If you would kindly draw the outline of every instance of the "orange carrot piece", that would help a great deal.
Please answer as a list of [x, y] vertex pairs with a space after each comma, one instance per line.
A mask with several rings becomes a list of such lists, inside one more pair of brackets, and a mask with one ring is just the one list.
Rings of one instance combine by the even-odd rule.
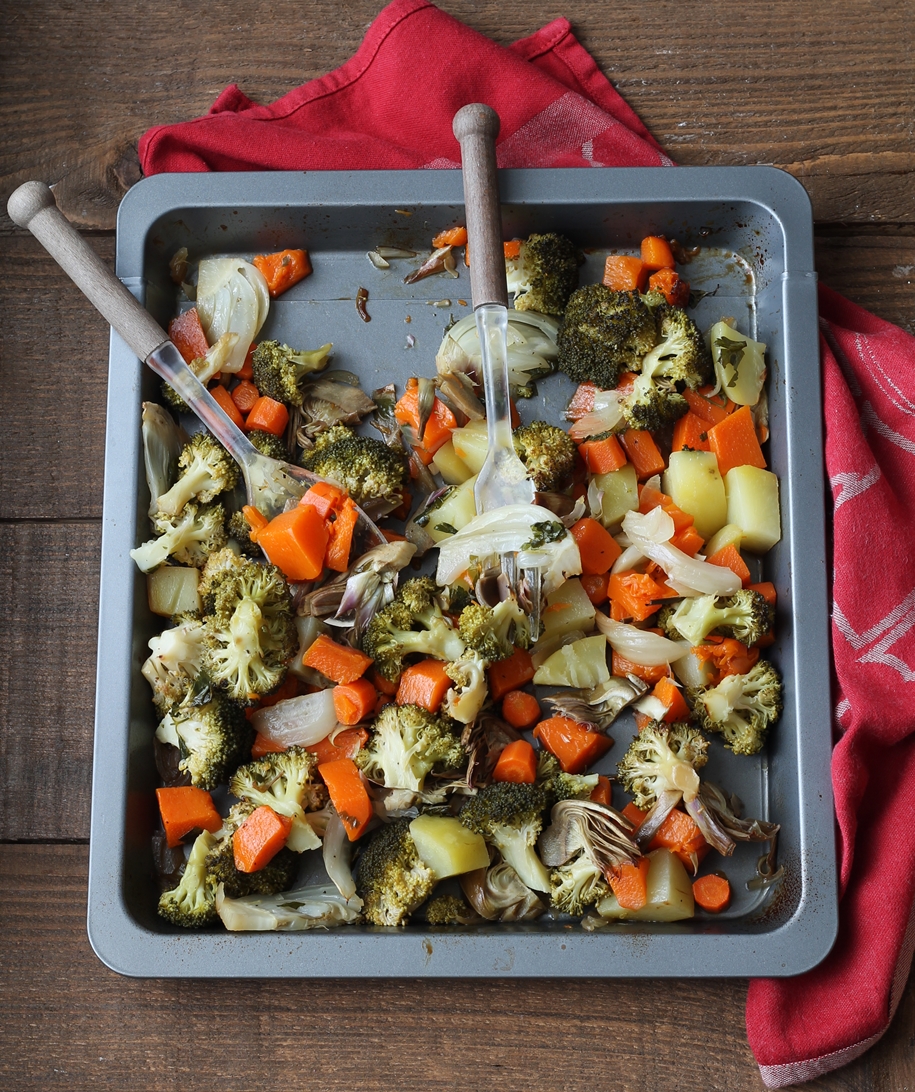
[[329, 538], [326, 548], [324, 563], [329, 570], [342, 573], [349, 567], [350, 553], [359, 516], [357, 505], [347, 496], [344, 501], [342, 509], [329, 527]]
[[691, 525], [675, 533], [671, 539], [671, 544], [693, 558], [703, 547], [705, 543], [705, 539], [700, 535], [694, 526]]
[[679, 686], [670, 678], [666, 676], [656, 683], [652, 694], [665, 705], [667, 711], [662, 720], [671, 723], [679, 721], [687, 721], [690, 717], [691, 711]]
[[351, 758], [345, 757], [319, 764], [318, 771], [326, 786], [333, 806], [342, 821], [349, 840], [354, 842], [362, 835], [373, 816], [373, 807], [362, 774]]
[[488, 670], [488, 675], [490, 694], [494, 701], [500, 701], [508, 692], [522, 687], [533, 680], [535, 672], [530, 653], [526, 650], [516, 646], [511, 656], [492, 664]]
[[284, 404], [265, 395], [260, 395], [245, 418], [245, 427], [247, 431], [254, 429], [271, 433], [277, 436], [282, 436], [286, 429], [289, 418], [289, 412]]
[[586, 574], [581, 577], [581, 583], [584, 590], [591, 603], [596, 606], [600, 605], [606, 601], [608, 597], [608, 590], [609, 574], [606, 573], [602, 574]]
[[613, 675], [623, 677], [632, 674], [651, 685], [655, 684], [662, 678], [668, 675], [670, 670], [668, 665], [647, 666], [636, 663], [621, 655], [613, 649], [611, 660], [611, 671]]
[[578, 386], [568, 404], [565, 415], [568, 420], [576, 421], [593, 411], [595, 395], [599, 389], [596, 384], [590, 381], [586, 381]]
[[289, 579], [294, 582], [314, 580], [321, 576], [324, 566], [324, 560], [329, 534], [326, 524], [314, 507], [298, 505], [292, 509], [276, 516], [264, 527], [257, 531], [257, 543], [264, 551], [270, 561]]
[[268, 525], [269, 521], [256, 507], [249, 505], [242, 505], [242, 512], [247, 520], [251, 529], [249, 535], [252, 542], [257, 542], [257, 537], [261, 530]]
[[519, 739], [508, 744], [502, 751], [493, 770], [492, 777], [493, 781], [533, 784], [536, 779], [537, 767], [537, 757], [534, 748], [527, 740]]
[[207, 389], [210, 394], [236, 426], [241, 429], [245, 429], [245, 421], [229, 392], [221, 384], [217, 383]]
[[742, 406], [709, 429], [708, 435], [710, 450], [714, 452], [717, 458], [719, 471], [723, 478], [731, 468], [747, 465], [765, 469], [767, 464], [761, 449], [750, 407]]
[[419, 442], [418, 450], [421, 456], [428, 454], [430, 459], [440, 447], [450, 439], [452, 431], [457, 424], [454, 414], [438, 397], [434, 399], [432, 409], [421, 436], [419, 437], [420, 416], [419, 411], [419, 391], [418, 386], [407, 390], [396, 404], [394, 412], [397, 421], [410, 426]]
[[589, 798], [592, 802], [596, 802], [607, 807], [612, 806], [612, 785], [609, 778], [602, 774], [598, 776], [598, 784], [593, 788]]
[[264, 868], [285, 845], [292, 826], [292, 818], [276, 813], [270, 806], [262, 805], [254, 810], [235, 831], [233, 835], [233, 846], [235, 865], [240, 872], [252, 873]]
[[749, 648], [741, 642], [732, 638], [717, 638], [711, 635], [702, 644], [695, 646], [693, 654], [702, 662], [712, 662], [716, 673], [711, 683], [716, 686], [724, 677], [735, 674], [747, 674], [759, 659], [759, 650], [756, 646]]
[[661, 605], [658, 600], [668, 597], [663, 587], [646, 574], [630, 571], [611, 574], [608, 579], [608, 597], [623, 609], [624, 616], [638, 621], [644, 621], [657, 611]]
[[667, 303], [672, 306], [684, 307], [688, 306], [690, 295], [690, 286], [674, 269], [661, 269], [651, 275], [648, 279], [648, 292], [656, 291], [662, 293]]
[[468, 239], [467, 230], [465, 226], [456, 226], [442, 230], [433, 237], [432, 244], [432, 249], [438, 249], [445, 246], [466, 246]]
[[662, 472], [666, 467], [665, 461], [651, 433], [645, 430], [628, 429], [619, 436], [628, 457], [628, 461], [633, 465], [639, 480], [644, 480]]
[[706, 559], [708, 563], [722, 567], [727, 567], [739, 577], [744, 587], [748, 586], [752, 579], [749, 569], [737, 549], [732, 543], [717, 551]]
[[629, 255], [610, 255], [606, 257], [602, 281], [603, 285], [615, 291], [643, 291], [646, 285], [649, 272], [644, 266], [640, 257]]
[[659, 505], [671, 517], [674, 523], [675, 532], [680, 532], [692, 526], [694, 522], [693, 516], [683, 510], [673, 502], [671, 497], [645, 483], [638, 486], [639, 510], [642, 514], [646, 514]]
[[373, 714], [377, 698], [377, 692], [371, 682], [364, 676], [346, 684], [338, 684], [333, 688], [332, 695], [335, 713], [340, 724], [351, 726], [356, 725]]
[[316, 508], [322, 519], [326, 520], [341, 510], [347, 495], [338, 487], [328, 482], [316, 482], [305, 493], [299, 501], [299, 505], [310, 505]]
[[257, 346], [253, 342], [249, 348], [242, 366], [236, 374], [238, 379], [244, 379], [253, 380], [253, 368], [252, 359]]
[[398, 683], [384, 678], [375, 668], [372, 668], [370, 675], [374, 686], [382, 694], [392, 697], [396, 695], [398, 687]]
[[697, 878], [692, 885], [693, 895], [696, 905], [710, 913], [719, 913], [725, 910], [729, 906], [731, 898], [731, 887], [726, 877], [713, 873]]
[[502, 717], [510, 725], [519, 730], [531, 729], [540, 720], [541, 712], [539, 701], [532, 693], [519, 689], [510, 691], [502, 698]]
[[697, 451], [710, 451], [709, 438], [709, 423], [691, 410], [676, 421], [673, 427], [672, 442], [672, 451], [692, 450]]
[[579, 447], [579, 452], [589, 471], [593, 474], [604, 474], [620, 469], [628, 462], [626, 454], [615, 434], [596, 440], [586, 440]]
[[732, 402], [722, 393], [715, 395], [711, 394], [713, 387], [704, 387], [695, 392], [687, 388], [683, 394], [689, 406], [689, 410], [708, 423], [714, 425], [725, 419], [728, 415], [736, 409], [736, 405]]
[[320, 634], [305, 652], [302, 658], [302, 666], [311, 667], [335, 683], [350, 683], [363, 675], [372, 662], [371, 658], [359, 650], [336, 642], [325, 634]]
[[647, 904], [647, 879], [650, 863], [647, 857], [642, 856], [634, 863], [627, 862], [622, 865], [617, 874], [612, 874], [608, 877], [610, 886], [620, 906], [625, 909], [632, 910], [639, 910]]
[[583, 517], [569, 529], [578, 546], [581, 559], [581, 570], [583, 574], [597, 575], [606, 573], [623, 552], [613, 537], [600, 522], [590, 517]]
[[263, 757], [267, 754], [284, 751], [288, 749], [284, 744], [277, 743], [260, 733], [256, 733], [254, 742], [251, 751], [251, 759], [257, 759]]
[[400, 678], [395, 700], [398, 705], [412, 704], [421, 706], [434, 713], [439, 710], [447, 692], [454, 684], [445, 671], [445, 662], [432, 658], [427, 658], [404, 668]]
[[275, 298], [312, 273], [312, 267], [308, 253], [305, 249], [288, 249], [277, 253], [254, 256], [252, 263], [265, 277], [271, 298]]
[[206, 336], [203, 330], [196, 306], [184, 312], [171, 320], [168, 327], [168, 335], [188, 365], [194, 360], [205, 356], [209, 348]]
[[533, 734], [543, 747], [556, 757], [563, 771], [575, 774], [580, 773], [606, 753], [612, 745], [612, 741], [605, 735], [589, 730], [569, 717], [555, 716], [539, 722], [535, 728]]
[[635, 803], [630, 801], [624, 807], [621, 811], [621, 814], [632, 823], [635, 829], [639, 828], [648, 812], [639, 809]]
[[215, 833], [223, 824], [222, 818], [219, 814], [208, 791], [193, 786], [157, 787], [156, 793], [163, 826], [168, 846], [173, 848], [180, 845], [185, 835], [197, 828]]
[[511, 239], [503, 242], [503, 257], [509, 259], [515, 259], [519, 257], [522, 243], [522, 239]]
[[663, 236], [647, 236], [641, 240], [640, 251], [641, 261], [646, 268], [653, 271], [665, 269], [674, 269], [675, 261], [671, 246], [667, 239]]
[[676, 807], [667, 816], [649, 843], [649, 849], [666, 848], [675, 854], [694, 875], [699, 863], [709, 851], [709, 845], [692, 817]]
[[369, 736], [367, 729], [360, 727], [349, 727], [335, 732], [314, 744], [309, 744], [304, 748], [316, 756], [319, 764], [346, 757], [353, 759], [360, 749], [368, 742]]
[[244, 415], [248, 414], [260, 396], [258, 389], [251, 380], [241, 379], [230, 392], [230, 396], [241, 413]]

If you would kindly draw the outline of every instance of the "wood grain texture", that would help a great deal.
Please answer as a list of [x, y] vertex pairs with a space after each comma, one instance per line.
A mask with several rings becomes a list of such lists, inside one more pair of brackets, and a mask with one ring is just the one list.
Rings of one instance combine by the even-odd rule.
[[[576, 0], [563, 8], [537, 2], [507, 11], [501, 0], [445, 0], [440, 7], [503, 44], [527, 35], [559, 15], [568, 17], [583, 44], [676, 161], [691, 165], [769, 163], [788, 168], [809, 187], [820, 222], [915, 222], [911, 180], [915, 162], [912, 140], [915, 53], [909, 6], [878, 0], [854, 4], [751, 0], [737, 7], [729, 0], [709, 0], [701, 5], [620, 0], [609, 19], [604, 3]], [[98, 34], [98, 4], [57, 5], [48, 0], [7, 0], [0, 35], [0, 98], [10, 104], [0, 156], [0, 195], [31, 177], [53, 183], [63, 210], [84, 227], [112, 228], [119, 198], [138, 176], [135, 143], [147, 128], [203, 115], [223, 88], [234, 81], [256, 102], [271, 102], [300, 83], [337, 67], [353, 54], [380, 5], [377, 0], [354, 0], [342, 6], [323, 0], [310, 3], [306, 13], [295, 0], [225, 0], [217, 26], [192, 0], [105, 3], [105, 34]], [[433, 95], [436, 59], [417, 59], [417, 92]]]
[[88, 838], [94, 704], [100, 523], [32, 522], [0, 524], [0, 713], [0, 772], [0, 840], [70, 840]]
[[[320, 1089], [329, 1092], [433, 1092], [549, 1089], [576, 1092], [607, 1088], [620, 1092], [756, 1092], [763, 1086], [745, 1041], [743, 1011], [746, 984], [742, 981], [491, 981], [253, 982], [141, 980], [120, 977], [104, 967], [90, 950], [84, 927], [87, 851], [85, 846], [0, 846], [0, 927], [5, 942], [0, 947], [0, 1088], [81, 1091], [89, 1088], [151, 1092], [225, 1087], [237, 1092], [264, 1092], [269, 1088]], [[893, 1028], [878, 1049], [844, 1069], [800, 1088], [818, 1092], [901, 1092], [915, 1075], [910, 1047], [915, 1023], [915, 989], [910, 986]]]

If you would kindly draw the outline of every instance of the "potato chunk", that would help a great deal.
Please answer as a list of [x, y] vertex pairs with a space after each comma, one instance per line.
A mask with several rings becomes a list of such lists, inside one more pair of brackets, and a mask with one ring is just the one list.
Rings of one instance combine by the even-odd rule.
[[753, 553], [765, 553], [781, 539], [778, 478], [770, 471], [747, 465], [732, 468], [726, 476], [725, 483], [727, 498], [727, 522], [738, 525], [743, 532], [742, 547]]
[[647, 855], [650, 863], [647, 881], [647, 901], [645, 906], [635, 911], [622, 908], [614, 895], [610, 894], [601, 899], [596, 906], [597, 911], [603, 918], [663, 922], [669, 922], [692, 918], [694, 914], [694, 903], [691, 880], [682, 862], [668, 849], [657, 849]]
[[684, 450], [671, 453], [669, 465], [662, 478], [662, 488], [678, 507], [693, 517], [697, 532], [707, 540], [728, 522], [728, 510], [724, 483], [718, 469], [717, 458], [713, 452]]
[[537, 670], [533, 678], [534, 685], [567, 686], [590, 689], [609, 679], [610, 675], [607, 659], [607, 641], [605, 636], [599, 634], [580, 639], [563, 646], [549, 656]]
[[420, 857], [439, 879], [462, 874], [480, 868], [486, 868], [489, 864], [489, 852], [483, 837], [465, 827], [456, 817], [421, 814], [410, 823], [410, 832]]
[[635, 468], [628, 463], [618, 470], [594, 476], [593, 481], [602, 494], [600, 520], [606, 528], [615, 531], [628, 511], [638, 508], [638, 481]]

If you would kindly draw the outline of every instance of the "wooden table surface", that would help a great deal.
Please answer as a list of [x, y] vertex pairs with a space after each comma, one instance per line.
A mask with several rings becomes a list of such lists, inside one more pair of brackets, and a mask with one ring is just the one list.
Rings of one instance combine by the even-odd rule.
[[[744, 981], [251, 982], [141, 981], [123, 978], [103, 967], [88, 946], [85, 923], [108, 329], [32, 239], [17, 229], [0, 213], [0, 995], [0, 1087], [7, 1089], [387, 1089], [614, 1089], [618, 1092], [763, 1088], [744, 1034]], [[565, 7], [537, 0], [508, 9], [500, 0], [444, 0], [445, 10], [505, 44], [562, 14], [671, 156], [683, 164], [775, 164], [800, 178], [813, 198], [820, 279], [886, 319], [915, 330], [915, 205], [912, 90], [915, 78], [911, 4], [865, 0], [852, 5], [806, 0], [693, 3], [571, 0]], [[344, 62], [357, 48], [380, 0], [225, 0], [215, 8], [183, 0], [85, 0], [81, 3], [5, 0], [0, 31], [0, 199], [30, 177], [56, 184], [57, 200], [105, 260], [113, 260], [115, 212], [121, 196], [139, 177], [135, 143], [148, 126], [199, 116], [232, 81], [264, 103]], [[915, 988], [911, 981], [890, 1033], [858, 1062], [804, 1087], [833, 1092], [898, 1092], [915, 1084]], [[418, 85], [435, 58], [417, 58]]]

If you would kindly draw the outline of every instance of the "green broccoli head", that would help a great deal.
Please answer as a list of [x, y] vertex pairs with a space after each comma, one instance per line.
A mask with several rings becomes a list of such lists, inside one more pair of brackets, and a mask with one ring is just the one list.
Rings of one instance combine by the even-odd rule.
[[295, 853], [320, 847], [320, 839], [306, 818], [306, 813], [318, 811], [327, 803], [327, 791], [316, 775], [318, 761], [314, 754], [298, 746], [291, 746], [286, 751], [271, 753], [239, 767], [229, 781], [229, 791], [241, 800], [256, 806], [268, 806], [278, 813], [292, 819], [293, 823], [286, 845]]
[[238, 558], [206, 578], [201, 596], [204, 606], [204, 624], [207, 641], [207, 669], [212, 681], [238, 701], [250, 703], [274, 690], [285, 677], [287, 663], [298, 647], [298, 641], [290, 589], [277, 567], [245, 558]]
[[231, 772], [249, 755], [254, 736], [253, 730], [239, 705], [221, 692], [206, 691], [203, 696], [210, 700], [199, 701], [190, 693], [167, 713], [157, 728], [156, 737], [159, 741], [177, 747], [180, 753], [179, 769], [189, 776], [193, 785], [207, 790], [212, 789], [225, 782]]
[[250, 538], [251, 526], [243, 511], [239, 509], [232, 512], [226, 521], [225, 528], [228, 539], [236, 543], [241, 555], [251, 559], [264, 557], [261, 550]]
[[468, 757], [461, 743], [458, 725], [448, 717], [432, 713], [418, 705], [389, 703], [383, 707], [373, 723], [369, 741], [357, 754], [354, 761], [370, 780], [386, 788], [405, 790], [418, 794], [423, 793], [427, 776], [432, 772], [441, 773], [463, 769]]
[[301, 465], [312, 472], [337, 484], [359, 505], [381, 500], [396, 506], [402, 502], [405, 479], [405, 457], [379, 439], [358, 434], [344, 425], [335, 425], [319, 435], [313, 448], [303, 452], [300, 459]]
[[206, 865], [211, 879], [217, 884], [223, 884], [225, 895], [232, 899], [254, 894], [271, 895], [289, 889], [294, 883], [298, 873], [300, 861], [296, 854], [284, 847], [263, 867], [254, 872], [242, 872], [236, 867], [233, 838], [234, 832], [256, 808], [252, 803], [240, 802], [232, 807], [222, 829], [217, 835], [216, 844], [207, 852]]
[[539, 751], [538, 758], [536, 782], [544, 787], [551, 803], [569, 799], [588, 799], [599, 781], [599, 774], [573, 774], [564, 772], [558, 761], [549, 751]]
[[287, 460], [289, 453], [282, 437], [263, 430], [251, 429], [246, 434], [249, 441], [263, 454], [282, 462]]
[[175, 619], [176, 624], [149, 640], [150, 655], [140, 670], [152, 688], [154, 703], [162, 715], [174, 704], [184, 699], [203, 669], [206, 649], [204, 631], [201, 621], [195, 616], [188, 615]]
[[544, 813], [550, 802], [549, 792], [541, 785], [506, 782], [493, 782], [468, 799], [459, 815], [461, 822], [469, 829], [478, 833], [501, 853], [503, 858], [515, 871], [524, 884], [531, 890], [550, 891], [549, 873], [537, 855], [535, 846], [543, 825]]
[[691, 689], [689, 695], [695, 713], [702, 728], [722, 735], [725, 746], [736, 754], [750, 755], [760, 752], [769, 729], [778, 719], [783, 709], [783, 686], [777, 671], [769, 661], [759, 661], [747, 674], [727, 675], [716, 687]]
[[482, 658], [490, 663], [505, 659], [512, 655], [516, 645], [525, 648], [529, 647], [531, 636], [528, 616], [513, 598], [507, 598], [492, 608], [477, 602], [468, 603], [458, 618], [458, 631], [465, 644]]
[[176, 516], [159, 515], [154, 518], [153, 526], [157, 536], [129, 552], [131, 557], [143, 572], [150, 572], [171, 557], [182, 564], [200, 568], [204, 565], [210, 554], [224, 547], [226, 542], [225, 511], [220, 503], [205, 504], [189, 501]]
[[663, 791], [681, 792], [685, 801], [692, 801], [697, 795], [700, 783], [697, 771], [707, 763], [708, 742], [697, 730], [686, 723], [666, 724], [652, 720], [642, 728], [619, 763], [617, 772], [620, 783], [634, 798], [636, 806], [643, 809], [649, 809]]
[[556, 233], [531, 234], [521, 245], [518, 257], [505, 261], [508, 290], [514, 293], [513, 307], [518, 311], [533, 311], [548, 315], [561, 315], [578, 283], [578, 271], [583, 259], [582, 255], [570, 240]]
[[158, 914], [172, 924], [185, 928], [199, 929], [211, 924], [217, 919], [216, 898], [218, 883], [207, 867], [207, 856], [217, 843], [216, 836], [204, 830], [195, 840], [185, 865], [183, 873], [177, 886], [161, 895], [158, 904]]
[[480, 917], [463, 898], [455, 895], [442, 895], [430, 900], [425, 908], [425, 920], [429, 925], [448, 926], [455, 926], [472, 924], [480, 921]]
[[402, 817], [384, 825], [370, 835], [357, 861], [354, 873], [358, 893], [363, 900], [363, 915], [370, 923], [383, 926], [403, 926], [412, 913], [429, 897], [436, 883], [435, 873], [421, 860], [409, 830], [410, 820]]
[[402, 672], [406, 657], [415, 654], [449, 661], [459, 659], [465, 651], [464, 641], [443, 613], [438, 601], [435, 582], [430, 577], [414, 577], [400, 584], [394, 601], [375, 613], [362, 636], [362, 650], [375, 661], [375, 667], [386, 680], [396, 681]]
[[714, 380], [714, 369], [710, 350], [703, 335], [693, 320], [683, 308], [663, 303], [654, 311], [660, 343], [647, 353], [642, 363], [642, 374], [657, 377], [663, 377], [684, 385], [694, 390]]
[[656, 345], [657, 333], [654, 316], [637, 292], [613, 291], [600, 283], [577, 288], [568, 301], [563, 324], [558, 337], [558, 367], [577, 383], [592, 381], [605, 390], [616, 387], [623, 371], [638, 371], [644, 355]]
[[473, 723], [489, 697], [487, 674], [488, 661], [469, 648], [460, 659], [445, 664], [445, 672], [454, 684], [445, 694], [444, 709], [446, 714], [463, 725]]
[[771, 627], [774, 611], [762, 594], [750, 589], [741, 589], [733, 595], [722, 600], [712, 594], [684, 599], [679, 604], [667, 606], [659, 617], [659, 623], [674, 640], [684, 639], [697, 646], [710, 634], [733, 638], [751, 646], [767, 635]]
[[275, 340], [267, 340], [259, 343], [252, 356], [253, 381], [261, 394], [289, 405], [300, 406], [304, 400], [300, 385], [306, 375], [325, 369], [333, 345], [328, 343], [315, 350], [297, 351]]
[[533, 421], [515, 429], [512, 438], [515, 451], [523, 463], [536, 489], [540, 491], [553, 491], [562, 489], [569, 484], [575, 468], [577, 449], [574, 442], [566, 431], [559, 427], [542, 421]]
[[679, 419], [688, 411], [688, 403], [673, 381], [662, 376], [656, 377], [640, 373], [635, 379], [629, 391], [620, 401], [620, 407], [629, 428], [640, 430], [653, 431], [659, 430]]
[[590, 906], [610, 893], [610, 888], [600, 867], [593, 862], [587, 853], [581, 851], [567, 863], [552, 870], [550, 874], [550, 901], [553, 908], [562, 913], [579, 916]]
[[201, 504], [208, 504], [224, 491], [234, 488], [238, 479], [238, 466], [221, 444], [207, 432], [203, 431], [192, 436], [179, 455], [179, 477], [173, 486], [156, 500], [158, 512], [174, 518], [190, 500], [195, 500]]

